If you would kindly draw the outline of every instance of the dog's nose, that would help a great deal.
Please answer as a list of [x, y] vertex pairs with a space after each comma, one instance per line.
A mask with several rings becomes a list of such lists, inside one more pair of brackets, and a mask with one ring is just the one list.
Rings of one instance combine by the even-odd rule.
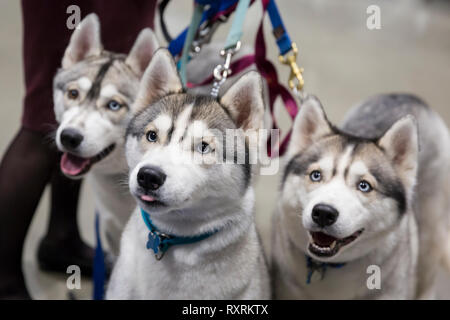
[[326, 204], [316, 204], [312, 210], [312, 217], [313, 221], [321, 227], [323, 228], [324, 227], [329, 226], [336, 222], [337, 219], [339, 214], [337, 210], [331, 206]]
[[166, 174], [156, 167], [146, 166], [147, 167], [142, 167], [139, 171], [137, 175], [137, 179], [138, 183], [142, 188], [152, 190], [156, 190], [160, 188], [160, 186], [164, 183], [166, 178]]
[[83, 136], [78, 130], [70, 128], [69, 128], [62, 130], [60, 137], [62, 145], [68, 149], [72, 150], [73, 149], [77, 148], [81, 143], [84, 137]]

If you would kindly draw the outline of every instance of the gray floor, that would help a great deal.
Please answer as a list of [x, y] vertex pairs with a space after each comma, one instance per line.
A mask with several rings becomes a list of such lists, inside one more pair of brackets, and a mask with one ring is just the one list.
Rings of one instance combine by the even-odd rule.
[[[292, 39], [297, 42], [300, 49], [300, 64], [305, 67], [306, 91], [319, 95], [331, 120], [338, 123], [352, 105], [371, 95], [382, 92], [414, 92], [422, 97], [450, 123], [449, 92], [450, 74], [450, 5], [447, 1], [393, 0], [308, 0], [278, 0], [278, 4]], [[0, 106], [0, 156], [4, 151], [19, 126], [21, 112], [21, 104], [24, 90], [21, 60], [21, 23], [20, 2], [15, 0], [0, 1]], [[29, 287], [34, 298], [41, 299], [66, 299], [67, 291], [64, 277], [38, 272], [35, 260], [35, 248], [38, 240], [45, 231], [47, 221], [48, 191], [42, 200], [27, 239], [24, 257], [24, 267]], [[263, 234], [267, 236], [270, 225], [270, 215], [276, 199], [278, 176], [260, 177], [257, 184], [257, 219]], [[166, 15], [171, 32], [175, 34], [190, 21], [191, 1], [172, 0]], [[84, 237], [88, 242], [93, 243], [93, 205], [88, 183], [84, 183], [79, 222]], [[243, 44], [252, 46], [262, 7], [258, 3], [250, 9], [244, 28]], [[381, 7], [381, 30], [369, 31], [366, 26], [366, 9], [371, 3]], [[440, 298], [450, 298], [450, 276], [442, 272], [438, 282]], [[277, 50], [273, 43], [269, 22], [266, 18], [266, 36], [270, 58], [277, 63]], [[77, 298], [89, 298], [91, 286], [87, 279], [82, 284], [82, 290], [76, 292]], [[214, 38], [223, 41], [229, 28], [229, 23], [220, 29]], [[289, 127], [289, 121], [283, 110], [279, 107], [279, 117], [284, 128]], [[288, 73], [287, 68], [278, 65], [280, 79], [286, 81]]]

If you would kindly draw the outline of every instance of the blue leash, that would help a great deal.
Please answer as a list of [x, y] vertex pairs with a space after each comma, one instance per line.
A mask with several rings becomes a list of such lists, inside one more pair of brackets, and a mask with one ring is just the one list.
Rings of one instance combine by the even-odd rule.
[[[218, 12], [226, 10], [239, 1], [240, 0], [195, 0], [196, 4], [204, 6], [209, 5], [209, 9], [204, 11], [201, 19], [200, 26], [204, 22], [210, 19]], [[178, 36], [169, 43], [168, 48], [172, 55], [176, 56], [180, 54], [183, 48], [188, 32], [189, 27], [186, 27]]]
[[270, 0], [267, 9], [272, 26], [274, 37], [275, 35], [277, 45], [279, 49], [280, 55], [283, 55], [289, 52], [292, 48], [292, 42], [286, 29], [284, 25], [280, 14], [276, 4], [274, 0]]
[[95, 220], [95, 230], [96, 244], [94, 260], [93, 281], [93, 300], [104, 300], [105, 278], [106, 273], [105, 262], [105, 258], [102, 246], [100, 232], [100, 224], [99, 215], [96, 211]]
[[[267, 9], [272, 26], [273, 31], [280, 54], [284, 55], [292, 49], [292, 42], [284, 25], [275, 0], [270, 0]], [[209, 9], [204, 11], [201, 20], [200, 24], [211, 18], [218, 12], [226, 10], [240, 0], [196, 0], [194, 1], [200, 5], [210, 5]], [[185, 42], [189, 27], [186, 27], [178, 36], [169, 43], [168, 48], [172, 55], [176, 56], [180, 54], [183, 48]]]

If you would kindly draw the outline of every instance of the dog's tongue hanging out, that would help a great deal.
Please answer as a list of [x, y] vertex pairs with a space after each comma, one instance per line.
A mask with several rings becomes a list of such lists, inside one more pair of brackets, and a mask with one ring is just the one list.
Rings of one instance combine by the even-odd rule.
[[76, 176], [82, 173], [87, 169], [89, 168], [91, 162], [90, 159], [82, 158], [76, 156], [68, 153], [64, 153], [61, 158], [60, 164], [61, 170], [61, 171], [67, 175], [74, 176]]

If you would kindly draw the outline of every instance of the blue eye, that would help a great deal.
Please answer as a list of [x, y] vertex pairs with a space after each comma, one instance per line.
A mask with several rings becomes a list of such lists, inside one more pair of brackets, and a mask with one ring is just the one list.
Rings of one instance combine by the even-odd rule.
[[118, 111], [122, 106], [120, 103], [114, 100], [110, 100], [112, 101], [109, 101], [107, 105], [110, 110], [114, 111]]
[[361, 180], [358, 184], [358, 189], [362, 192], [367, 193], [371, 191], [372, 191], [372, 186], [367, 181], [363, 180]]
[[310, 173], [310, 177], [311, 181], [316, 182], [322, 181], [320, 180], [322, 179], [321, 172], [317, 170], [316, 170], [315, 170]]
[[147, 140], [150, 142], [156, 142], [157, 138], [157, 133], [154, 131], [149, 131], [147, 134]]
[[205, 142], [202, 142], [197, 145], [197, 151], [202, 154], [206, 154], [210, 152], [211, 150], [211, 148], [209, 144]]

